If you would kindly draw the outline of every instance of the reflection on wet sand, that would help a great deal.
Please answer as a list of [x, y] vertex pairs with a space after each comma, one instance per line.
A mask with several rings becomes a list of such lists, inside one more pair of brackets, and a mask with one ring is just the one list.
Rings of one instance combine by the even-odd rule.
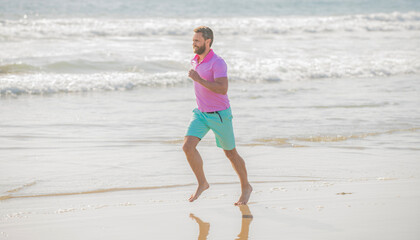
[[[253, 218], [253, 216], [248, 206], [249, 205], [240, 205], [242, 206], [238, 206], [241, 212], [242, 217], [242, 221], [241, 230], [238, 236], [235, 240], [248, 240], [250, 224]], [[190, 216], [193, 219], [199, 224], [199, 233], [198, 240], [206, 240], [209, 233], [210, 225], [210, 223], [202, 221], [202, 220], [191, 213]]]
[[206, 240], [209, 233], [210, 223], [204, 222], [199, 218], [195, 216], [195, 215], [191, 213], [190, 216], [193, 219], [199, 224], [199, 233], [198, 240]]
[[238, 238], [235, 240], [246, 240], [248, 239], [249, 231], [250, 224], [253, 218], [253, 216], [248, 206], [249, 205], [240, 205], [239, 208], [242, 214], [242, 220], [241, 231], [238, 235]]

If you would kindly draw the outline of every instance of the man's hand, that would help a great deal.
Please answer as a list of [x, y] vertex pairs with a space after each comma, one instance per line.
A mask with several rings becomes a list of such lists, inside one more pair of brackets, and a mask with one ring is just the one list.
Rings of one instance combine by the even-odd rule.
[[208, 81], [200, 77], [200, 75], [195, 70], [191, 69], [189, 72], [189, 76], [191, 79], [205, 87], [211, 91], [220, 94], [225, 95], [227, 94], [228, 86], [228, 81], [227, 77], [223, 77], [214, 79], [214, 81]]
[[196, 71], [192, 69], [191, 68], [189, 72], [189, 76], [192, 80], [197, 81], [199, 81], [201, 78], [197, 71]]

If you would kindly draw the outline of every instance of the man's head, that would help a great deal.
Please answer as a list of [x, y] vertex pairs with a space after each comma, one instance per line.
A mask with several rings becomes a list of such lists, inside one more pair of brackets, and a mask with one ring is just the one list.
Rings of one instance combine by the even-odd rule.
[[209, 27], [203, 26], [201, 26], [194, 29], [195, 35], [194, 33], [193, 39], [193, 43], [194, 53], [198, 54], [199, 55], [203, 54], [206, 50], [210, 48], [213, 42], [213, 32]]

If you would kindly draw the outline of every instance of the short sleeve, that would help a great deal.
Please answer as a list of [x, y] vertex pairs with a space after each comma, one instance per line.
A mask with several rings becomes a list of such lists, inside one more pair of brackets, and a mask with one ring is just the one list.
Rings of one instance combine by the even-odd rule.
[[213, 65], [213, 69], [214, 79], [223, 77], [227, 77], [227, 66], [224, 60], [222, 59], [218, 59]]

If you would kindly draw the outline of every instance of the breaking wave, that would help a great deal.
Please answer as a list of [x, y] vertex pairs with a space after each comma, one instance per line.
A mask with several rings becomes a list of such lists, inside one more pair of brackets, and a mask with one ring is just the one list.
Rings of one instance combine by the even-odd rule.
[[17, 95], [24, 94], [39, 95], [57, 93], [71, 93], [82, 92], [105, 91], [123, 91], [132, 89], [140, 86], [159, 87], [178, 85], [189, 82], [185, 75], [186, 74], [170, 73], [147, 74], [137, 73], [122, 73], [115, 72], [111, 73], [79, 74], [63, 74], [43, 73], [19, 75], [7, 75], [0, 78], [0, 96]]
[[0, 40], [7, 41], [45, 38], [58, 39], [63, 38], [128, 37], [161, 36], [189, 36], [193, 28], [204, 23], [214, 28], [219, 35], [253, 35], [272, 34], [276, 35], [300, 33], [314, 34], [319, 33], [344, 32], [373, 32], [406, 31], [420, 31], [420, 12], [411, 12], [405, 13], [395, 12], [393, 13], [379, 13], [360, 15], [334, 16], [288, 17], [239, 18], [241, 17], [227, 18], [195, 19], [185, 18], [106, 19], [78, 18], [0, 20]]

